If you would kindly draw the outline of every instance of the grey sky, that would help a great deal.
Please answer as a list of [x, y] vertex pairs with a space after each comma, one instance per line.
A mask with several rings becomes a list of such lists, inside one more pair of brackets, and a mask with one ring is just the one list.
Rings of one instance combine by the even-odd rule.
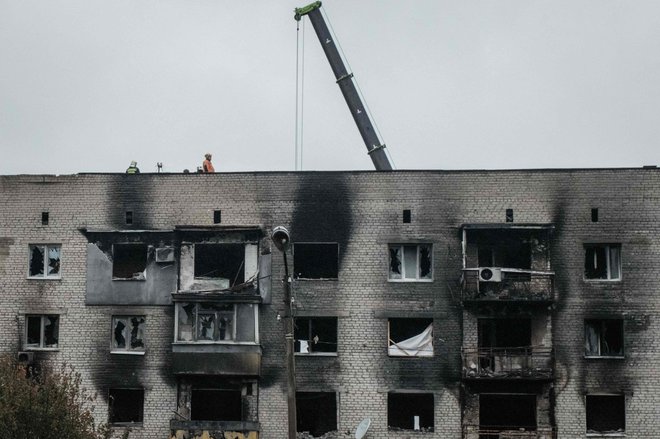
[[[484, 169], [562, 167], [612, 167], [660, 164], [658, 144], [660, 139], [660, 2], [656, 0], [478, 1], [325, 0], [324, 8], [398, 169]], [[121, 172], [135, 159], [143, 172], [155, 172], [159, 160], [167, 173], [196, 168], [209, 150], [219, 171], [293, 170], [296, 36], [293, 8], [309, 1], [141, 0], [0, 0], [0, 174], [102, 172]], [[305, 59], [304, 170], [373, 169], [309, 21], [305, 26]]]

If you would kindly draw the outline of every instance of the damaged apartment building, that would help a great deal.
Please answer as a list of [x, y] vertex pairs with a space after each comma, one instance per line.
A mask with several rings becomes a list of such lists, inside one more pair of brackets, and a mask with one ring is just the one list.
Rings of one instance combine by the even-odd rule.
[[283, 172], [192, 174], [128, 174], [26, 175], [0, 177], [0, 277], [3, 281], [0, 327], [0, 351], [36, 368], [67, 362], [82, 374], [84, 386], [97, 394], [95, 418], [134, 438], [282, 439], [287, 436], [287, 373], [285, 350], [285, 256], [270, 241], [273, 228], [285, 226], [293, 242], [286, 255], [293, 301], [297, 426], [300, 438], [354, 438], [357, 426], [365, 419], [371, 420], [365, 438], [545, 439], [619, 437], [658, 438], [660, 393], [654, 383], [660, 376], [660, 271], [654, 267], [660, 258], [660, 171], [651, 167], [632, 169], [523, 170], [499, 171]]

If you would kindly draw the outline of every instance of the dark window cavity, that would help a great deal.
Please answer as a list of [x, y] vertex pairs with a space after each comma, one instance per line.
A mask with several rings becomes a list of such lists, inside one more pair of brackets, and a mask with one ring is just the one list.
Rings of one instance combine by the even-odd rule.
[[394, 280], [415, 281], [432, 279], [432, 244], [391, 244], [388, 246], [389, 252], [389, 279]]
[[117, 388], [109, 390], [109, 423], [114, 424], [143, 423], [144, 393], [144, 389], [120, 389]]
[[585, 356], [607, 356], [622, 357], [624, 354], [624, 346], [623, 323], [623, 319], [589, 319], [585, 321]]
[[58, 348], [59, 328], [59, 315], [26, 315], [26, 339], [25, 348]]
[[307, 432], [314, 437], [318, 437], [323, 435], [328, 432], [337, 430], [337, 402], [336, 393], [332, 392], [296, 392], [296, 406], [297, 428], [297, 432]]
[[478, 235], [477, 256], [479, 267], [496, 267], [515, 268], [525, 270], [531, 269], [532, 253], [532, 240], [527, 234], [510, 231], [503, 233], [494, 231], [487, 234], [483, 233]]
[[478, 319], [478, 342], [480, 348], [505, 348], [526, 347], [531, 346], [531, 319], [504, 318], [502, 319]]
[[599, 212], [598, 208], [592, 208], [591, 211], [591, 221], [594, 222], [598, 222], [599, 218]]
[[537, 425], [536, 418], [536, 395], [530, 394], [479, 394], [479, 417], [480, 429], [489, 430], [507, 430], [516, 429], [535, 430]]
[[131, 211], [126, 211], [125, 214], [125, 223], [128, 225], [132, 225], [133, 223], [133, 212]]
[[411, 223], [411, 210], [407, 209], [403, 210], [403, 223]]
[[590, 279], [617, 280], [621, 279], [621, 248], [620, 244], [587, 244], [585, 247], [585, 278]]
[[388, 428], [393, 429], [429, 431], [433, 431], [434, 427], [434, 398], [433, 394], [427, 393], [400, 393], [390, 392], [388, 395], [388, 405], [387, 410]]
[[194, 249], [195, 253], [194, 260], [195, 278], [226, 279], [228, 287], [243, 283], [244, 279], [245, 244], [195, 244]]
[[36, 245], [29, 245], [29, 278], [60, 278], [60, 264], [61, 246], [52, 244], [40, 244]]
[[113, 244], [113, 279], [136, 280], [144, 280], [147, 261], [147, 245], [141, 244]]
[[41, 213], [41, 219], [42, 225], [48, 225], [49, 223], [49, 212], [45, 211]]
[[587, 433], [621, 433], [625, 432], [625, 395], [586, 395], [586, 415]]
[[338, 263], [339, 247], [337, 243], [296, 243], [294, 246], [294, 268], [296, 278], [307, 279], [338, 279]]
[[112, 320], [112, 351], [144, 351], [145, 347], [145, 342], [144, 338], [146, 321], [145, 316], [114, 316]]
[[425, 318], [390, 318], [388, 321], [389, 330], [388, 345], [388, 355], [393, 356], [410, 357], [433, 356], [433, 320]]
[[216, 224], [220, 224], [221, 222], [221, 210], [214, 210], [213, 219], [213, 223]]
[[514, 220], [514, 218], [513, 209], [506, 209], [506, 222], [513, 222]]
[[304, 354], [325, 353], [332, 353], [337, 352], [337, 317], [314, 317], [310, 318], [295, 318], [295, 352]]
[[196, 421], [242, 421], [242, 398], [240, 389], [206, 388], [199, 388], [193, 387], [191, 393], [191, 420]]

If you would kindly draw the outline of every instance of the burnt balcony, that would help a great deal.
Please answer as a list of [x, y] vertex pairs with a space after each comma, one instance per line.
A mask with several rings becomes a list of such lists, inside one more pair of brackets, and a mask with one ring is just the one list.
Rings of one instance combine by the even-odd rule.
[[512, 427], [487, 427], [475, 425], [464, 425], [462, 439], [556, 439], [557, 435], [555, 430], [549, 427], [545, 428], [540, 427], [538, 428]]
[[255, 439], [259, 438], [260, 425], [258, 422], [242, 421], [200, 421], [178, 420], [170, 420], [170, 433], [172, 438], [187, 437], [194, 438], [213, 437], [222, 438], [229, 437], [234, 438]]
[[530, 346], [526, 347], [462, 349], [463, 379], [469, 380], [504, 379], [549, 380], [553, 378], [553, 353], [551, 348]]
[[544, 303], [554, 301], [554, 272], [512, 268], [480, 267], [482, 268], [464, 268], [461, 285], [461, 298], [464, 303], [475, 302], [531, 302]]

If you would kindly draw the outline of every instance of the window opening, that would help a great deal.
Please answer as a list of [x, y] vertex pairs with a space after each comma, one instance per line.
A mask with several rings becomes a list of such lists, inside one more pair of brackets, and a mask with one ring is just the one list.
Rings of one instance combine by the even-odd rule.
[[58, 348], [59, 328], [59, 315], [26, 315], [26, 348]]
[[255, 328], [255, 309], [253, 304], [188, 303], [182, 302], [176, 302], [176, 314], [177, 324], [176, 341], [183, 342], [255, 342], [257, 335]]
[[220, 224], [221, 222], [221, 210], [214, 210], [213, 219], [214, 224]]
[[228, 288], [244, 282], [245, 244], [194, 244], [194, 277], [200, 279], [206, 278], [215, 279], [225, 279]]
[[296, 392], [296, 406], [297, 428], [297, 432], [308, 432], [313, 437], [319, 437], [331, 431], [337, 430], [337, 402], [336, 393], [332, 392]]
[[147, 261], [147, 245], [141, 244], [113, 244], [113, 279], [136, 280], [144, 280]]
[[478, 319], [478, 340], [480, 348], [503, 348], [526, 347], [531, 346], [531, 319], [524, 319], [509, 318], [505, 319]]
[[390, 264], [389, 269], [389, 280], [404, 280], [408, 281], [423, 280], [432, 280], [432, 244], [418, 244], [414, 245], [398, 244], [389, 244], [389, 251]]
[[625, 399], [624, 395], [586, 395], [586, 415], [587, 433], [621, 433], [625, 432]]
[[144, 338], [146, 322], [145, 316], [113, 316], [112, 323], [112, 347], [113, 351], [144, 351], [145, 347]]
[[41, 219], [42, 225], [48, 225], [49, 223], [49, 212], [45, 211], [41, 213]]
[[241, 390], [216, 388], [199, 388], [193, 387], [191, 391], [191, 420], [196, 421], [242, 421], [242, 403]]
[[133, 212], [131, 211], [126, 211], [125, 214], [125, 223], [128, 225], [132, 225], [133, 223]]
[[592, 279], [619, 280], [621, 277], [621, 248], [620, 244], [589, 244], [585, 246], [585, 278]]
[[109, 422], [113, 424], [124, 423], [143, 423], [144, 393], [144, 389], [121, 389], [115, 388], [109, 390]]
[[388, 320], [389, 331], [388, 346], [388, 355], [392, 356], [415, 357], [424, 357], [433, 356], [433, 319], [404, 318], [392, 318]]
[[295, 318], [295, 352], [304, 354], [323, 353], [333, 353], [337, 352], [337, 317], [316, 317], [312, 318]]
[[590, 319], [585, 321], [585, 356], [613, 356], [620, 357], [624, 355], [623, 319]]
[[305, 279], [338, 279], [338, 263], [339, 245], [336, 243], [296, 243], [294, 246], [294, 267], [296, 278]]
[[536, 395], [530, 394], [479, 394], [479, 417], [480, 429], [489, 430], [506, 430], [515, 429], [536, 430], [537, 425], [536, 418]]
[[406, 430], [433, 431], [434, 427], [434, 395], [430, 393], [407, 393], [389, 392], [388, 397], [387, 417], [388, 423], [388, 428]]
[[34, 278], [59, 278], [60, 274], [61, 245], [47, 244], [40, 244], [36, 245], [29, 245], [30, 260], [29, 263], [29, 277]]
[[403, 223], [411, 223], [411, 210], [407, 209], [403, 210]]
[[594, 222], [598, 222], [599, 218], [599, 212], [598, 208], [592, 208], [591, 211], [591, 221]]
[[525, 270], [530, 270], [532, 262], [532, 244], [534, 240], [530, 234], [517, 231], [490, 231], [487, 233], [480, 233], [476, 235], [477, 243], [477, 258], [479, 267], [496, 267], [515, 268]]
[[513, 222], [514, 220], [514, 218], [513, 209], [506, 209], [506, 222]]

